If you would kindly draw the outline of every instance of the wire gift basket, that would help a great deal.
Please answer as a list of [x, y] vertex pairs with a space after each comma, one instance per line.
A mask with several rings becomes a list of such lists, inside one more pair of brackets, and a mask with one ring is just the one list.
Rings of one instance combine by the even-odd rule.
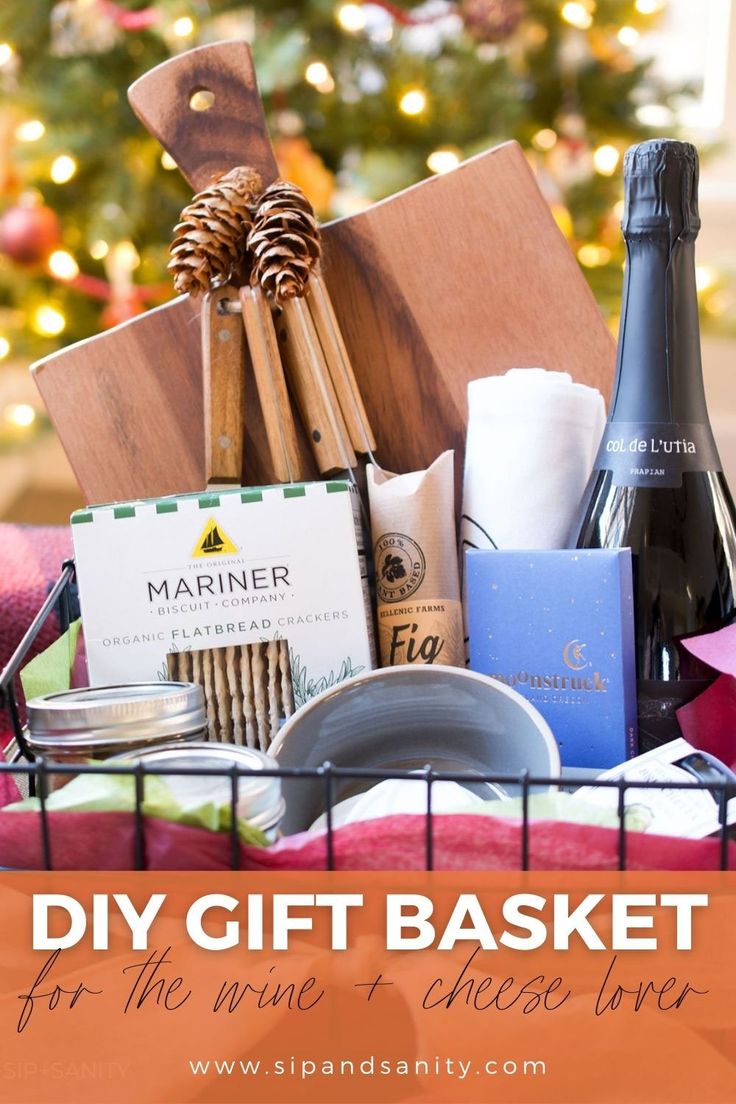
[[[428, 764], [421, 772], [337, 766], [327, 762], [317, 767], [261, 767], [257, 773], [260, 778], [278, 778], [285, 787], [302, 781], [323, 787], [324, 829], [281, 838], [270, 847], [256, 847], [242, 839], [238, 814], [239, 784], [257, 772], [237, 763], [221, 767], [127, 764], [106, 762], [54, 763], [34, 754], [26, 739], [16, 683], [42, 629], [55, 617], [60, 635], [68, 629], [75, 603], [75, 568], [69, 560], [0, 676], [0, 706], [7, 714], [15, 741], [7, 761], [0, 761], [0, 783], [17, 782], [39, 801], [36, 812], [0, 811], [0, 867], [7, 869], [228, 869], [232, 870], [479, 869], [531, 870], [538, 869], [668, 869], [727, 870], [736, 868], [736, 849], [732, 846], [728, 818], [728, 801], [736, 795], [736, 784], [729, 780], [658, 783], [624, 779], [596, 779], [596, 786], [616, 790], [618, 829], [532, 818], [531, 801], [534, 790], [564, 787], [566, 779], [531, 775], [437, 770]], [[716, 806], [719, 829], [714, 836], [699, 840], [647, 835], [627, 825], [626, 794], [632, 791], [694, 789], [708, 793]], [[225, 778], [229, 783], [228, 830], [215, 832], [153, 818], [145, 811], [145, 781], [150, 775]], [[348, 783], [364, 786], [390, 780], [408, 780], [424, 788], [423, 813], [385, 816], [371, 821], [335, 826], [333, 812], [340, 787]], [[55, 781], [81, 775], [121, 776], [133, 780], [133, 805], [129, 812], [54, 812], [46, 806]], [[513, 787], [521, 798], [519, 818], [497, 818], [436, 811], [435, 786], [443, 781]]]

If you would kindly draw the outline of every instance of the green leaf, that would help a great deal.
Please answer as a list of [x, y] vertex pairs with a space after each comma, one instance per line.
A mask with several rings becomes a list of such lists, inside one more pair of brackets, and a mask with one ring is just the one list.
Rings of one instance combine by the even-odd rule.
[[[173, 793], [165, 778], [148, 774], [144, 779], [142, 809], [144, 815], [218, 832], [230, 831], [231, 811], [229, 799], [223, 803], [215, 785], [218, 781], [222, 790], [222, 779], [202, 777], [188, 780], [191, 784], [181, 788], [177, 796]], [[48, 796], [45, 807], [51, 812], [134, 812], [136, 805], [134, 776], [82, 773]], [[264, 833], [244, 819], [240, 819], [237, 827], [242, 842], [257, 846], [268, 846], [268, 840]], [[4, 812], [40, 810], [39, 798], [29, 798], [5, 807]]]

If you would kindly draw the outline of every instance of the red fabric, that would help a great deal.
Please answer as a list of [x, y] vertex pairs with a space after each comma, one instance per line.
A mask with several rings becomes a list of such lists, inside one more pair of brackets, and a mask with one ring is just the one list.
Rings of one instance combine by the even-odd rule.
[[[0, 523], [0, 668], [4, 667], [45, 599], [51, 586], [61, 572], [63, 561], [72, 555], [71, 536], [67, 527], [35, 527]], [[33, 655], [50, 645], [58, 635], [57, 619], [53, 616], [42, 630], [31, 653]], [[4, 710], [0, 710], [0, 748], [6, 745], [11, 733], [9, 719]]]
[[0, 774], [0, 808], [7, 804], [20, 800], [21, 796], [20, 792], [16, 784], [14, 776], [12, 774], [4, 772]]
[[[116, 870], [134, 868], [134, 817], [127, 813], [64, 813], [50, 813], [51, 862], [54, 869]], [[425, 823], [423, 815], [400, 815], [339, 827], [333, 835], [336, 870], [425, 870]], [[436, 816], [434, 824], [434, 868], [441, 870], [520, 869], [522, 833], [519, 821], [482, 816]], [[539, 821], [531, 825], [528, 839], [531, 870], [579, 869], [616, 870], [618, 866], [618, 831], [573, 824]], [[147, 868], [154, 870], [223, 870], [231, 868], [229, 836], [151, 818], [144, 821]], [[718, 870], [721, 844], [718, 840], [684, 840], [627, 832], [628, 869]], [[241, 867], [245, 870], [317, 870], [326, 868], [326, 833], [314, 832], [285, 838], [270, 848], [240, 847]], [[39, 815], [35, 813], [0, 812], [0, 866], [39, 870], [43, 865]], [[736, 844], [729, 844], [729, 868], [736, 869]]]

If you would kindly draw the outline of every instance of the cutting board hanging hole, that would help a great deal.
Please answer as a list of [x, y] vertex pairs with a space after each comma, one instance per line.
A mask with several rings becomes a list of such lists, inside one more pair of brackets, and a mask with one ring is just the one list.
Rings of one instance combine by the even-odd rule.
[[201, 87], [193, 90], [190, 95], [189, 100], [189, 106], [191, 110], [198, 112], [204, 112], [209, 110], [213, 107], [216, 98], [214, 93], [209, 89]]

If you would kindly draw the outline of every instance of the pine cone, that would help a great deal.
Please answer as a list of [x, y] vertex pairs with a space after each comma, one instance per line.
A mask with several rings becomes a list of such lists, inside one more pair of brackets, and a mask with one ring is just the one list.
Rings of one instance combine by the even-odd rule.
[[245, 262], [247, 253], [247, 237], [252, 224], [251, 208], [262, 191], [262, 183], [259, 173], [248, 167], [240, 166], [215, 179], [209, 187], [196, 195], [190, 204], [182, 211], [181, 220], [174, 230], [174, 239], [170, 247], [172, 258], [168, 265], [178, 292], [196, 295], [206, 291], [216, 283], [227, 282], [235, 271]]
[[265, 292], [272, 295], [277, 304], [295, 296], [304, 296], [310, 272], [316, 264], [321, 252], [319, 227], [311, 204], [300, 188], [284, 180], [277, 180], [264, 191], [254, 215], [253, 225], [248, 237], [248, 246], [253, 258], [251, 278], [254, 283], [260, 283]]

